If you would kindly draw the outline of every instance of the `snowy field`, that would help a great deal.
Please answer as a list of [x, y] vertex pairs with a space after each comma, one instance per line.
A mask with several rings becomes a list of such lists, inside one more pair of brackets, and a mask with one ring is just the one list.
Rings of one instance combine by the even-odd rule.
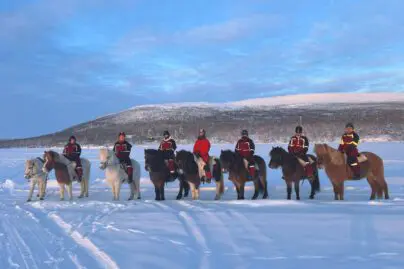
[[[367, 143], [360, 146], [362, 150], [372, 151], [384, 158], [387, 181], [390, 187], [391, 201], [368, 202], [370, 191], [366, 181], [351, 182], [346, 185], [346, 201], [333, 201], [333, 194], [328, 178], [321, 172], [321, 192], [314, 201], [308, 200], [309, 186], [306, 182], [302, 189], [302, 201], [287, 201], [285, 187], [278, 170], [268, 172], [269, 200], [237, 201], [235, 191], [228, 180], [223, 201], [213, 201], [215, 184], [202, 186], [201, 201], [175, 201], [179, 182], [169, 183], [166, 190], [166, 202], [154, 202], [154, 190], [143, 170], [141, 184], [142, 200], [127, 202], [128, 188], [124, 187], [120, 202], [112, 202], [111, 190], [105, 185], [103, 172], [98, 169], [98, 149], [83, 150], [83, 157], [89, 158], [93, 164], [89, 198], [77, 199], [79, 187], [76, 182], [73, 202], [60, 202], [53, 174], [48, 184], [46, 201], [26, 203], [28, 185], [23, 176], [23, 165], [27, 158], [41, 156], [43, 149], [16, 149], [0, 150], [0, 268], [59, 268], [63, 269], [78, 268], [163, 268], [172, 269], [255, 268], [318, 268], [371, 269], [404, 268], [404, 143]], [[258, 145], [257, 153], [267, 160], [268, 152], [272, 145]], [[143, 164], [143, 148], [136, 146], [132, 156]], [[213, 154], [218, 154], [221, 149], [233, 148], [232, 144], [213, 147]], [[246, 197], [252, 197], [252, 191], [249, 187]], [[179, 147], [189, 149], [190, 145]]]

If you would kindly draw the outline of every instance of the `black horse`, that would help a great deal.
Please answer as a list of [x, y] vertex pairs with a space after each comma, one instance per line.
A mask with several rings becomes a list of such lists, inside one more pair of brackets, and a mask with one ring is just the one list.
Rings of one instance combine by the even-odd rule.
[[[192, 199], [199, 199], [199, 189], [201, 182], [201, 180], [197, 163], [196, 163], [194, 154], [188, 151], [182, 150], [177, 152], [176, 157], [176, 163], [179, 169], [180, 177], [183, 176], [182, 180], [186, 181], [190, 185], [192, 193]], [[215, 200], [219, 200], [224, 192], [224, 184], [223, 175], [220, 162], [218, 159], [214, 159], [216, 164], [212, 172], [216, 185], [216, 193]]]
[[[175, 181], [178, 177], [178, 172], [171, 174], [165, 162], [163, 152], [153, 149], [145, 149], [144, 153], [145, 163], [145, 170], [149, 172], [150, 178], [155, 188], [155, 200], [165, 200], [164, 186], [166, 182], [171, 182]], [[180, 199], [182, 196], [182, 191], [185, 190], [185, 196], [187, 196], [189, 191], [189, 185], [182, 186], [181, 179], [180, 181], [180, 191], [178, 194], [177, 199]]]
[[224, 171], [229, 172], [229, 180], [232, 181], [236, 188], [238, 200], [244, 199], [244, 193], [245, 183], [249, 181], [253, 181], [255, 189], [252, 199], [257, 199], [260, 192], [263, 193], [263, 199], [268, 198], [267, 183], [267, 178], [266, 165], [264, 159], [259, 156], [255, 155], [254, 159], [259, 168], [255, 177], [250, 179], [249, 173], [245, 165], [244, 158], [239, 154], [230, 150], [221, 151], [220, 160]]
[[311, 187], [310, 199], [314, 199], [315, 194], [320, 191], [320, 184], [317, 166], [317, 161], [316, 157], [312, 155], [308, 155], [309, 159], [314, 160], [312, 164], [314, 173], [312, 178], [307, 178], [306, 174], [303, 167], [295, 156], [291, 154], [281, 147], [273, 147], [269, 154], [270, 158], [271, 158], [268, 166], [272, 169], [276, 169], [282, 166], [282, 174], [287, 186], [287, 199], [291, 200], [292, 186], [293, 183], [296, 195], [296, 199], [300, 201], [300, 190], [299, 183], [301, 180], [308, 179], [310, 183]]

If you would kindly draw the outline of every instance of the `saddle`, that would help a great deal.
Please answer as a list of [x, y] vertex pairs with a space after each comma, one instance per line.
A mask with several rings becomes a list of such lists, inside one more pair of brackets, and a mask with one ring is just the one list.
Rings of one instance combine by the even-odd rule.
[[[361, 153], [360, 152], [357, 158], [358, 162], [358, 163], [362, 163], [367, 161], [368, 160], [365, 154]], [[348, 157], [345, 153], [344, 155], [344, 161], [347, 165], [347, 159]]]

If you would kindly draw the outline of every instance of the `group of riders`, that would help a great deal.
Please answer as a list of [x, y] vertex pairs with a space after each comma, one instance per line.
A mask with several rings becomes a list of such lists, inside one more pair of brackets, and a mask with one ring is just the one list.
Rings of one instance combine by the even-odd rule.
[[[353, 123], [348, 123], [345, 127], [345, 131], [341, 138], [340, 144], [338, 150], [347, 155], [347, 164], [351, 167], [355, 179], [360, 178], [360, 166], [358, 160], [359, 153], [357, 148], [359, 141], [359, 135], [355, 132]], [[314, 170], [307, 155], [309, 147], [309, 140], [303, 133], [303, 129], [300, 125], [295, 128], [295, 133], [291, 138], [288, 145], [288, 152], [300, 159], [304, 161], [304, 169], [307, 177], [312, 178]], [[249, 136], [247, 130], [241, 130], [241, 137], [237, 142], [234, 150], [248, 162], [248, 176], [253, 179], [256, 175], [256, 171], [254, 159], [255, 145], [253, 141]], [[210, 170], [209, 158], [209, 153], [211, 146], [210, 142], [206, 136], [206, 131], [200, 128], [198, 137], [193, 148], [193, 153], [196, 158], [203, 160], [206, 180], [208, 183], [212, 178], [212, 174]], [[118, 140], [114, 145], [113, 151], [115, 152], [116, 156], [125, 167], [128, 175], [128, 183], [132, 182], [133, 174], [133, 169], [130, 156], [132, 145], [126, 141], [126, 136], [124, 132], [120, 132], [118, 136]], [[177, 148], [176, 142], [171, 136], [169, 131], [164, 131], [158, 150], [161, 151], [170, 173], [175, 173], [175, 152]], [[65, 157], [71, 161], [76, 162], [76, 172], [80, 182], [83, 172], [80, 160], [81, 148], [74, 136], [70, 136], [68, 144], [65, 145], [63, 153]]]

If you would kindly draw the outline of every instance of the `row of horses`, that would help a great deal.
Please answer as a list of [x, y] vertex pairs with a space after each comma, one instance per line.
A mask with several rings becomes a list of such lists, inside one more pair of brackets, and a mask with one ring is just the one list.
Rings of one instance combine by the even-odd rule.
[[[314, 199], [316, 193], [320, 191], [320, 183], [318, 169], [323, 167], [333, 186], [335, 200], [344, 200], [344, 181], [354, 178], [353, 173], [347, 164], [345, 156], [327, 144], [315, 144], [314, 149], [316, 156], [309, 155], [310, 164], [314, 169], [314, 175], [310, 178], [306, 177], [301, 160], [280, 147], [273, 147], [269, 154], [270, 159], [268, 167], [272, 169], [280, 168], [287, 187], [287, 199], [291, 199], [293, 186], [296, 194], [296, 199], [300, 201], [300, 181], [308, 179], [311, 186], [310, 199]], [[145, 169], [150, 174], [150, 180], [155, 186], [155, 200], [165, 200], [165, 194], [164, 187], [167, 182], [179, 181], [179, 191], [176, 198], [181, 199], [188, 196], [191, 190], [192, 199], [199, 199], [200, 193], [200, 186], [204, 180], [204, 164], [189, 151], [181, 150], [176, 153], [175, 160], [176, 169], [175, 173], [170, 173], [162, 152], [154, 149], [145, 149], [144, 153]], [[210, 166], [216, 187], [215, 200], [219, 200], [224, 192], [224, 173], [228, 173], [228, 178], [234, 185], [237, 192], [237, 199], [244, 199], [245, 184], [251, 180], [254, 184], [254, 191], [252, 199], [257, 199], [261, 193], [263, 199], [268, 198], [267, 166], [263, 158], [257, 155], [253, 156], [256, 166], [256, 177], [250, 177], [248, 171], [248, 164], [243, 157], [231, 150], [222, 150], [219, 157], [212, 156], [210, 160]], [[60, 199], [64, 200], [65, 185], [68, 190], [69, 198], [72, 199], [72, 183], [78, 179], [75, 169], [76, 164], [55, 151], [45, 151], [43, 158], [37, 158], [25, 161], [25, 178], [30, 179], [31, 185], [27, 202], [31, 201], [34, 188], [38, 184], [39, 194], [39, 199], [44, 200], [48, 172], [55, 169], [55, 176], [60, 188]], [[130, 194], [127, 200], [140, 199], [140, 177], [141, 167], [138, 161], [132, 159], [132, 165], [134, 169], [133, 181], [129, 183], [125, 168], [111, 149], [103, 148], [99, 151], [100, 169], [105, 171], [106, 181], [111, 187], [114, 200], [119, 200], [121, 185], [126, 182], [130, 185]], [[371, 188], [370, 199], [382, 198], [389, 199], [388, 187], [384, 177], [384, 167], [382, 159], [374, 153], [368, 152], [362, 152], [359, 158], [361, 165], [361, 178], [366, 178]], [[80, 182], [81, 190], [79, 198], [88, 197], [88, 189], [91, 165], [89, 160], [82, 158], [83, 174]]]

